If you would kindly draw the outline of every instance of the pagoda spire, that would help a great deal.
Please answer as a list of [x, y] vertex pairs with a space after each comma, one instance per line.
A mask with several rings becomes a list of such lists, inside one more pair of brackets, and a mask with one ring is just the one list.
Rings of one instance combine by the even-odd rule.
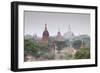
[[47, 43], [48, 43], [49, 33], [47, 29], [47, 24], [45, 24], [45, 28], [42, 35], [42, 42]]
[[47, 30], [47, 24], [45, 24], [45, 30]]

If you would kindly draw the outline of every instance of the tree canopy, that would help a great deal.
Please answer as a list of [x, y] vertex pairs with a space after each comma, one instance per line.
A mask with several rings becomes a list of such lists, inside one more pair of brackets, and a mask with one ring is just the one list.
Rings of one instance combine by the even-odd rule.
[[88, 48], [82, 48], [80, 49], [79, 49], [76, 53], [74, 57], [76, 59], [86, 59], [90, 58], [90, 49]]

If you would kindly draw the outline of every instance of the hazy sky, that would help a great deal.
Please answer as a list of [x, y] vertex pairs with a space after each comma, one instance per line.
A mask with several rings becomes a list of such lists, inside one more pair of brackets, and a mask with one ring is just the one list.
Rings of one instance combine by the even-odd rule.
[[55, 36], [57, 33], [59, 28], [62, 35], [66, 32], [68, 31], [68, 26], [70, 23], [71, 29], [71, 30], [75, 35], [84, 34], [90, 35], [90, 14], [82, 14], [76, 13], [78, 14], [74, 13], [58, 13], [54, 12], [56, 13], [52, 12], [40, 12], [28, 11], [24, 11], [24, 35], [28, 34], [31, 35], [38, 34], [36, 35], [41, 37], [45, 27], [45, 24], [47, 24], [47, 26], [49, 33], [50, 36]]

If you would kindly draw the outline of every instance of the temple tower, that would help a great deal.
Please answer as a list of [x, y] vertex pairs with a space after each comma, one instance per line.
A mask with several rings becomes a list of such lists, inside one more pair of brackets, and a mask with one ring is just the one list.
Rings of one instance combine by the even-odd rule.
[[47, 28], [47, 24], [45, 24], [45, 28], [42, 35], [42, 40], [44, 43], [48, 43], [49, 35], [48, 29]]

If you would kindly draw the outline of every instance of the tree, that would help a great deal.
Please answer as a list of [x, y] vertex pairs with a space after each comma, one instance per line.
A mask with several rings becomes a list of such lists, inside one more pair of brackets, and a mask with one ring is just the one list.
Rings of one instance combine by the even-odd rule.
[[70, 47], [70, 41], [69, 40], [65, 40], [66, 45], [64, 46], [66, 47]]
[[79, 49], [81, 46], [82, 41], [80, 40], [75, 40], [75, 42], [74, 40], [72, 45], [75, 49]]
[[30, 54], [36, 55], [37, 54], [39, 49], [38, 50], [39, 47], [36, 43], [28, 39], [24, 41], [24, 50], [28, 53], [32, 53]]
[[80, 49], [75, 53], [74, 58], [77, 59], [86, 59], [90, 58], [90, 49], [88, 48], [82, 48]]
[[36, 42], [37, 41], [30, 39], [26, 39], [28, 40], [24, 40], [24, 49], [25, 53], [24, 51], [25, 55], [26, 55], [30, 54], [36, 58], [39, 58], [41, 56], [42, 57], [46, 56], [45, 57], [47, 56], [46, 53], [48, 50], [48, 44], [40, 44]]
[[63, 41], [56, 41], [56, 45], [58, 50], [60, 50], [65, 47], [66, 43]]

